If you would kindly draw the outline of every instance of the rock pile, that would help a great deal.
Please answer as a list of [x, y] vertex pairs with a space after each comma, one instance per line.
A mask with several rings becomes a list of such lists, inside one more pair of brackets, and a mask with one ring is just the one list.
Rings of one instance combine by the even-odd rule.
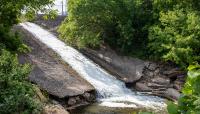
[[174, 65], [165, 63], [159, 63], [147, 61], [145, 61], [138, 59], [119, 55], [107, 46], [103, 47], [102, 47], [98, 50], [86, 49], [82, 50], [82, 54], [83, 53], [88, 57], [108, 71], [119, 79], [125, 82], [127, 86], [133, 89], [143, 93], [160, 96], [167, 98], [171, 100], [177, 100], [180, 95], [181, 90], [184, 84], [186, 77], [186, 72], [182, 71]]
[[149, 94], [157, 95], [160, 96], [173, 100], [177, 100], [180, 95], [181, 90], [185, 82], [186, 76], [186, 72], [183, 71], [178, 68], [176, 68], [172, 65], [166, 64], [162, 64], [150, 62], [147, 62], [145, 66], [143, 71], [143, 75], [140, 80], [136, 82], [135, 86], [134, 86], [136, 90], [148, 93]]

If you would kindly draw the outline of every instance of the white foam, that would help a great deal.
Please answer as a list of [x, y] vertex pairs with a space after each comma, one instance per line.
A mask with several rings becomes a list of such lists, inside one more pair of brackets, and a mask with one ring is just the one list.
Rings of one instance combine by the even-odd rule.
[[166, 107], [164, 100], [158, 97], [152, 96], [146, 96], [141, 94], [139, 95], [127, 88], [123, 82], [118, 80], [113, 76], [111, 75], [99, 66], [87, 58], [75, 49], [69, 46], [68, 46], [63, 42], [46, 30], [35, 24], [28, 22], [24, 23], [19, 24], [31, 33], [39, 40], [50, 48], [54, 50], [57, 54], [75, 70], [79, 73], [79, 75], [90, 83], [94, 86], [98, 93], [98, 99], [103, 103], [99, 104], [103, 106], [114, 107], [134, 107], [132, 108], [138, 107], [158, 109]]

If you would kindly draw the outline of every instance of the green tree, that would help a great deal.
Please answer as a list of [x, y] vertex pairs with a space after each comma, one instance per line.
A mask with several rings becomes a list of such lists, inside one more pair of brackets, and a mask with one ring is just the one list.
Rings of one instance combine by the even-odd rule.
[[19, 23], [20, 21], [20, 17], [23, 15], [25, 15], [29, 17], [33, 17], [38, 11], [41, 11], [45, 13], [50, 13], [52, 12], [45, 8], [45, 6], [53, 4], [53, 0], [1, 0], [0, 5], [0, 33], [1, 39], [0, 37], [0, 42], [6, 46], [7, 48], [8, 49], [16, 51], [18, 48], [19, 47], [23, 46], [21, 40], [20, 42], [20, 38], [17, 33], [13, 34], [10, 30], [12, 26]]
[[75, 46], [82, 47], [88, 46], [89, 47], [98, 47], [101, 43], [106, 43], [117, 50], [118, 50], [127, 54], [133, 52], [133, 48], [143, 48], [146, 44], [148, 31], [148, 27], [152, 21], [152, 2], [148, 0], [109, 0], [105, 1], [99, 0], [68, 0], [68, 16], [62, 24], [59, 30], [60, 36], [68, 43]]
[[32, 17], [37, 11], [42, 10], [45, 12], [50, 12], [44, 8], [47, 4], [51, 4], [54, 2], [51, 0], [1, 0], [0, 3], [0, 114], [37, 114], [41, 111], [40, 103], [38, 103], [35, 99], [34, 90], [31, 83], [27, 81], [27, 77], [31, 70], [30, 65], [22, 65], [18, 63], [17, 54], [17, 53], [22, 52], [26, 52], [27, 46], [23, 44], [20, 37], [17, 33], [13, 33], [11, 30], [12, 26], [20, 22], [20, 17], [25, 13], [26, 16]]
[[169, 6], [171, 7], [168, 10], [164, 8], [162, 8], [162, 5], [157, 8], [158, 10], [160, 7], [159, 20], [159, 21], [151, 27], [149, 29], [149, 45], [150, 52], [153, 57], [157, 59], [162, 59], [167, 61], [171, 61], [184, 67], [188, 67], [187, 66], [195, 61], [199, 61], [200, 59], [199, 54], [200, 56], [200, 44], [199, 46], [200, 40], [200, 18], [199, 11], [195, 10], [193, 6], [193, 4], [186, 2], [181, 2], [175, 3], [179, 0], [175, 1], [171, 1]]
[[44, 12], [45, 12], [49, 11], [45, 8], [46, 5], [51, 4], [52, 4], [54, 0], [1, 0], [0, 5], [0, 25], [3, 25], [5, 27], [11, 27], [13, 25], [18, 23], [19, 21], [19, 19], [22, 14], [22, 12], [28, 13], [28, 14], [32, 13], [30, 14], [35, 14], [40, 10]]
[[33, 114], [37, 114], [41, 109], [41, 108], [38, 103], [34, 100], [34, 91], [31, 84], [27, 81], [27, 77], [30, 72], [30, 65], [21, 65], [18, 63], [17, 56], [12, 54], [9, 52], [5, 50], [1, 50], [0, 53], [0, 114], [18, 114], [16, 113], [24, 114], [28, 114], [32, 113]]

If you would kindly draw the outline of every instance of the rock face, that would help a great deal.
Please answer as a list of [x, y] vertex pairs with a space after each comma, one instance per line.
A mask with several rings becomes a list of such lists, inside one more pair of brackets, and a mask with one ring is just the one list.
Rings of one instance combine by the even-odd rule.
[[138, 88], [138, 85], [137, 83], [136, 86], [135, 86], [138, 91], [144, 91], [148, 86], [149, 91], [151, 94], [161, 96], [167, 98], [171, 100], [176, 100], [179, 98], [180, 94], [180, 92], [184, 84], [186, 77], [186, 73], [177, 68], [176, 69], [173, 65], [160, 63], [151, 62], [147, 62], [144, 69], [142, 79], [137, 82], [138, 83], [139, 83], [143, 82], [143, 86], [139, 86], [141, 88]]
[[170, 64], [158, 63], [149, 61], [145, 61], [138, 59], [118, 55], [112, 50], [107, 46], [105, 47], [102, 46], [99, 50], [84, 49], [82, 51], [85, 55], [104, 68], [119, 79], [125, 82], [129, 87], [141, 92], [153, 95], [161, 96], [167, 98], [171, 100], [177, 100], [180, 95], [180, 92], [184, 84], [186, 73], [182, 71], [178, 68], [177, 67]]
[[68, 112], [60, 105], [48, 105], [44, 107], [43, 112], [42, 114], [69, 114], [69, 112]]
[[72, 96], [82, 95], [86, 92], [90, 92], [94, 90], [93, 86], [92, 86], [78, 75], [75, 71], [66, 64], [59, 59], [55, 53], [43, 44], [35, 39], [34, 37], [24, 30], [22, 31], [27, 35], [23, 37], [25, 38], [24, 41], [30, 47], [32, 51], [29, 53], [25, 55], [21, 55], [19, 58], [20, 62], [23, 63], [27, 61], [31, 62], [31, 64], [35, 66], [33, 66], [33, 70], [30, 75], [29, 78], [30, 81], [37, 84], [40, 88], [46, 91], [50, 94], [59, 98], [71, 97]]
[[115, 52], [108, 48], [101, 47], [101, 49], [97, 51], [96, 51], [89, 49], [82, 50], [82, 54], [83, 53], [88, 57], [101, 66], [107, 70], [112, 74], [115, 76], [117, 76], [117, 78], [127, 83], [132, 83], [137, 81], [141, 78], [143, 74], [143, 70], [145, 66], [145, 62], [141, 60], [124, 56], [120, 56], [115, 53]]

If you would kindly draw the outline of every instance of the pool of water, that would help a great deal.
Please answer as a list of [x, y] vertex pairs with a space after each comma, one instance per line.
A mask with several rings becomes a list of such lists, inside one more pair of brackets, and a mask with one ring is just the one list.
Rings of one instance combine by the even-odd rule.
[[87, 106], [81, 107], [71, 111], [71, 114], [139, 114], [139, 112], [154, 112], [156, 114], [167, 114], [166, 110], [155, 111], [151, 110], [140, 109], [128, 108], [114, 108], [101, 106], [97, 103]]

